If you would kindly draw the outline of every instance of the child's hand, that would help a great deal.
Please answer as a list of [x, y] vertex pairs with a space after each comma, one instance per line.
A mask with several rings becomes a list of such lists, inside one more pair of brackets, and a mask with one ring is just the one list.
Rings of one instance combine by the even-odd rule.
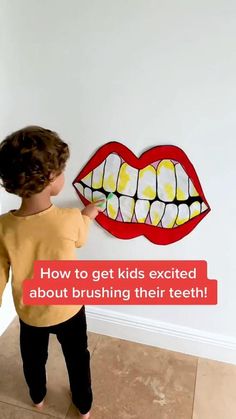
[[96, 201], [96, 203], [92, 203], [88, 205], [82, 210], [82, 214], [87, 216], [92, 220], [96, 218], [99, 212], [101, 212], [105, 209], [103, 205], [100, 208], [98, 205], [105, 201], [102, 199], [100, 200]]

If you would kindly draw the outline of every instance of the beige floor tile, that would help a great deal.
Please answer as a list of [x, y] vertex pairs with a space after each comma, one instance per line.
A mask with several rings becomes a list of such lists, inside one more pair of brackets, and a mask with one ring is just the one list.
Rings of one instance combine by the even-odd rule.
[[[193, 397], [195, 382], [197, 362], [197, 358], [177, 353], [113, 338], [102, 336], [94, 352], [91, 364], [94, 396], [93, 413], [94, 419], [139, 419], [143, 418], [164, 419], [192, 419]], [[75, 410], [71, 407], [66, 418], [74, 419]]]
[[236, 419], [236, 366], [219, 362], [203, 359], [199, 359], [198, 365], [195, 394], [193, 419]]
[[[18, 319], [15, 319], [4, 334], [0, 338], [0, 401], [35, 411], [32, 406], [28, 393], [28, 389], [24, 380], [20, 355], [19, 342], [19, 328]], [[44, 414], [51, 415], [60, 419], [65, 417], [71, 402], [68, 390], [69, 386], [66, 368], [60, 345], [54, 335], [50, 335], [49, 356], [47, 364], [48, 382], [48, 391], [44, 410]], [[89, 346], [91, 354], [100, 338], [100, 335], [88, 333], [89, 339]]]
[[0, 415], [1, 419], [49, 419], [53, 417], [51, 417], [42, 413], [34, 412], [30, 410], [27, 410], [23, 408], [11, 405], [6, 403], [0, 402]]
[[[78, 411], [72, 403], [69, 409], [65, 419], [79, 419], [79, 415]], [[97, 419], [97, 416], [96, 415], [94, 416], [95, 415], [91, 416], [91, 419]], [[114, 418], [109, 418], [112, 419]], [[105, 417], [103, 418], [105, 419]]]
[[102, 335], [87, 331], [88, 338], [88, 342], [89, 350], [92, 358], [95, 349], [101, 338], [101, 336]]

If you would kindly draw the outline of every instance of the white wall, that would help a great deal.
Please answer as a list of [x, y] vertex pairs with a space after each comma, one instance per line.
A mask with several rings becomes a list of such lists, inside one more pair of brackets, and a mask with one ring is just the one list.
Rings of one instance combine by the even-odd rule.
[[[161, 0], [102, 0], [90, 2], [83, 1], [41, 0], [1, 0], [1, 9], [3, 41], [1, 66], [5, 76], [3, 94], [1, 98], [1, 136], [24, 125], [35, 123], [57, 130], [70, 145], [72, 153], [67, 173], [67, 185], [62, 195], [56, 202], [65, 204], [77, 199], [71, 185], [72, 180], [98, 147], [110, 140], [121, 141], [139, 156], [147, 148], [161, 144], [174, 144], [182, 147], [196, 168], [207, 199], [212, 209], [210, 213], [189, 236], [174, 244], [164, 247], [155, 245], [141, 237], [128, 241], [122, 241], [111, 236], [94, 223], [88, 243], [78, 254], [79, 258], [104, 259], [206, 259], [209, 264], [209, 278], [217, 278], [219, 282], [219, 304], [215, 306], [125, 306], [104, 307], [118, 314], [139, 316], [143, 320], [198, 332], [232, 344], [236, 349], [235, 304], [236, 283], [235, 274], [234, 218], [236, 210], [235, 187], [235, 124], [236, 86], [235, 82], [236, 66], [235, 44], [236, 36], [236, 3], [232, 0], [165, 1]], [[11, 207], [6, 196], [5, 205]]]

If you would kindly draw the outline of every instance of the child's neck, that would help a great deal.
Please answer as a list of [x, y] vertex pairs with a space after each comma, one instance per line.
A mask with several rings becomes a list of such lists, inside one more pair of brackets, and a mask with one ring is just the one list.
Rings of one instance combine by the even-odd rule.
[[35, 194], [29, 198], [23, 198], [21, 204], [20, 208], [15, 212], [16, 215], [20, 215], [25, 216], [34, 214], [45, 210], [51, 206], [52, 204], [50, 195], [49, 191], [45, 190], [43, 190], [43, 191], [37, 194]]

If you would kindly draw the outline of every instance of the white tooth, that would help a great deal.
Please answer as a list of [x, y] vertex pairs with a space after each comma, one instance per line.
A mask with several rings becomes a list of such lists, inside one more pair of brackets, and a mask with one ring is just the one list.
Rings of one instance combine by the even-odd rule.
[[119, 199], [120, 207], [121, 214], [124, 221], [125, 222], [130, 222], [133, 216], [135, 203], [134, 199], [129, 197], [123, 196], [122, 195]]
[[185, 171], [180, 163], [179, 163], [175, 165], [176, 176], [177, 184], [177, 200], [182, 201], [187, 200], [189, 195], [188, 192], [188, 179], [189, 179]]
[[122, 194], [132, 196], [134, 196], [136, 192], [137, 186], [137, 184], [138, 170], [134, 168], [126, 163], [123, 163], [121, 166], [118, 179], [117, 191]]
[[189, 181], [189, 192], [190, 196], [199, 196], [199, 195], [190, 178]]
[[164, 214], [161, 221], [163, 227], [166, 228], [171, 228], [174, 226], [177, 214], [178, 209], [176, 205], [174, 204], [167, 204], [165, 210]]
[[149, 201], [145, 200], [138, 199], [136, 202], [135, 207], [135, 214], [138, 222], [140, 223], [144, 223], [147, 217], [149, 211], [150, 205]]
[[180, 204], [178, 208], [178, 215], [176, 220], [176, 224], [178, 225], [182, 225], [183, 224], [189, 220], [190, 213], [189, 212], [189, 207], [185, 204]]
[[207, 210], [208, 209], [207, 205], [203, 202], [202, 201], [201, 208], [201, 212], [203, 212]]
[[81, 180], [83, 183], [90, 187], [91, 187], [92, 172], [89, 173], [82, 179]]
[[89, 187], [85, 187], [84, 191], [84, 195], [87, 200], [91, 202], [92, 200], [92, 191]]
[[200, 204], [197, 200], [196, 202], [193, 202], [190, 206], [190, 218], [192, 218], [200, 214], [201, 210]]
[[107, 157], [105, 164], [105, 168], [103, 182], [103, 187], [106, 191], [110, 192], [114, 192], [116, 190], [117, 180], [118, 175], [121, 163], [121, 159], [117, 154], [113, 153]]
[[174, 200], [175, 199], [176, 191], [176, 183], [174, 165], [171, 160], [162, 160], [159, 164], [157, 168], [157, 175], [158, 193], [159, 199], [165, 202], [170, 202]]
[[153, 225], [157, 226], [161, 219], [164, 212], [165, 206], [166, 205], [162, 202], [158, 201], [154, 201], [151, 205], [150, 212], [150, 218]]
[[92, 187], [95, 189], [101, 188], [102, 186], [103, 181], [103, 177], [104, 167], [105, 161], [104, 161], [97, 167], [93, 170], [92, 175]]
[[76, 188], [83, 196], [84, 194], [84, 187], [79, 183], [75, 183]]
[[119, 207], [119, 200], [117, 196], [113, 194], [113, 196], [109, 199], [107, 201], [106, 207], [109, 218], [116, 219], [117, 215], [118, 215]]
[[149, 200], [155, 199], [157, 186], [156, 185], [156, 171], [153, 166], [149, 165], [139, 171], [138, 185], [138, 189], [137, 194], [138, 198], [147, 199], [151, 199]]

